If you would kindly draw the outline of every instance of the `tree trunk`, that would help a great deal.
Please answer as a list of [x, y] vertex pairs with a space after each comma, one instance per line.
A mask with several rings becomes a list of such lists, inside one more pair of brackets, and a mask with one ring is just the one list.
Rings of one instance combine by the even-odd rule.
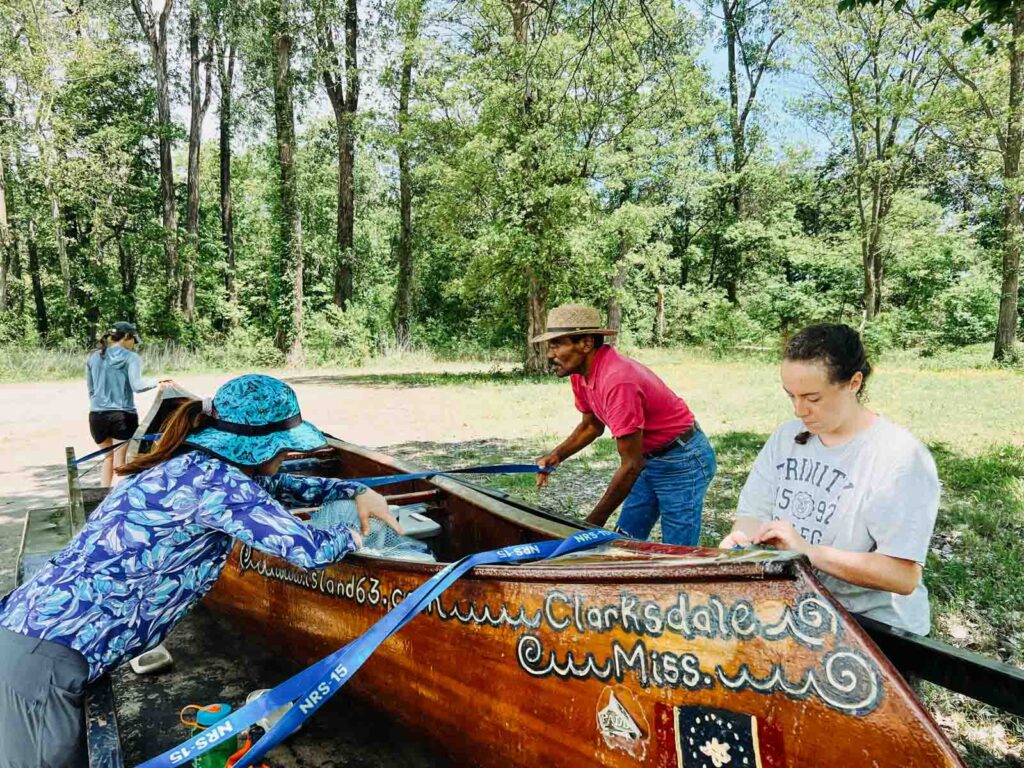
[[1021, 206], [1024, 202], [1020, 187], [1020, 160], [1022, 145], [1022, 90], [1024, 86], [1024, 11], [1018, 11], [1012, 23], [1012, 41], [1009, 47], [1010, 57], [1009, 112], [1003, 161], [1003, 174], [1006, 199], [1004, 207], [1004, 240], [1002, 274], [999, 314], [993, 357], [998, 361], [1014, 361], [1017, 357], [1018, 302], [1022, 229]]
[[546, 306], [548, 290], [547, 285], [531, 273], [528, 280], [526, 348], [527, 352], [524, 368], [526, 372], [535, 374], [544, 372], [547, 366], [546, 347], [545, 343], [531, 343], [532, 338], [543, 333], [546, 326]]
[[173, 146], [171, 137], [172, 129], [172, 121], [167, 70], [167, 45], [164, 37], [158, 50], [154, 52], [157, 87], [158, 116], [160, 127], [159, 152], [160, 164], [160, 186], [162, 205], [162, 220], [164, 232], [164, 247], [166, 264], [167, 292], [166, 306], [169, 311], [176, 312], [180, 308], [179, 271], [179, 258], [177, 238], [177, 219], [172, 156]]
[[865, 247], [862, 248], [863, 260], [863, 277], [864, 281], [863, 290], [863, 302], [864, 320], [869, 321], [873, 320], [875, 315], [875, 298], [874, 275], [873, 267], [869, 250]]
[[12, 237], [10, 246], [0, 249], [0, 314], [4, 314], [9, 310], [8, 299], [8, 279], [13, 253], [13, 237]]
[[[202, 125], [209, 105], [211, 89], [211, 68], [208, 55], [204, 57], [200, 55], [200, 28], [199, 7], [197, 1], [192, 1], [189, 11], [190, 105], [190, 124], [187, 173], [186, 247], [182, 259], [182, 281], [181, 304], [184, 318], [191, 322], [195, 313], [195, 273], [199, 252], [199, 171]], [[205, 94], [200, 82], [200, 71], [204, 58], [206, 62]]]
[[[729, 96], [729, 109], [730, 133], [732, 144], [732, 174], [731, 195], [732, 213], [735, 221], [742, 220], [744, 192], [741, 179], [741, 174], [745, 164], [745, 145], [743, 127], [740, 120], [737, 48], [739, 44], [737, 25], [738, 22], [734, 15], [734, 0], [722, 0], [723, 24], [726, 37]], [[732, 247], [727, 247], [723, 253], [723, 259], [719, 272], [719, 286], [725, 288], [728, 300], [734, 304], [738, 302], [738, 286], [740, 254]]]
[[[11, 260], [9, 268], [9, 288], [8, 307], [12, 305], [12, 298], [16, 305], [16, 310], [19, 316], [24, 316], [25, 306], [25, 294], [22, 281], [22, 264], [21, 245], [16, 229], [13, 234], [14, 246], [11, 253]], [[10, 294], [13, 287], [13, 295]]]
[[874, 311], [875, 317], [879, 316], [882, 311], [883, 283], [884, 263], [880, 240], [880, 237], [875, 246], [875, 251], [873, 267], [874, 269], [874, 295], [875, 304]]
[[14, 241], [8, 218], [7, 193], [6, 178], [4, 172], [3, 156], [0, 152], [0, 314], [8, 312], [8, 277], [12, 256]]
[[[48, 176], [44, 180], [44, 186], [49, 198], [51, 218], [54, 229], [54, 236], [60, 270], [62, 279], [63, 293], [66, 302], [70, 305], [73, 301], [73, 289], [70, 262], [67, 251], [67, 243], [64, 218], [55, 192], [51, 180]], [[70, 327], [67, 331], [70, 335]]]
[[229, 303], [235, 307], [238, 299], [235, 280], [236, 258], [233, 231], [233, 219], [231, 181], [232, 89], [236, 50], [234, 44], [230, 44], [226, 67], [222, 56], [218, 57], [220, 65], [220, 82], [221, 88], [219, 122], [220, 207], [222, 238], [226, 260], [225, 285]]
[[344, 310], [353, 297], [354, 194], [355, 132], [355, 117], [358, 106], [359, 83], [357, 50], [358, 32], [357, 0], [345, 0], [345, 40], [344, 67], [339, 59], [334, 39], [334, 31], [329, 20], [321, 18], [317, 20], [317, 32], [319, 45], [328, 62], [322, 72], [322, 79], [334, 113], [337, 133], [338, 185], [333, 301]]
[[662, 286], [658, 286], [656, 290], [655, 336], [655, 342], [657, 346], [662, 346], [664, 342], [665, 332], [664, 290]]
[[[541, 373], [547, 369], [546, 344], [531, 343], [534, 336], [541, 334], [546, 326], [546, 305], [548, 293], [547, 275], [538, 274], [537, 265], [549, 270], [543, 251], [534, 255], [535, 263], [524, 271], [527, 302], [526, 311], [527, 318], [525, 340], [524, 370], [528, 373]], [[507, 0], [507, 8], [511, 16], [514, 37], [522, 52], [521, 62], [527, 61], [530, 36], [530, 6], [527, 0]], [[522, 227], [538, 249], [542, 249], [541, 226], [535, 205], [524, 193], [518, 202]], [[520, 110], [521, 123], [518, 127], [523, 137], [533, 134], [534, 105], [533, 92], [528, 74], [525, 70], [522, 74], [522, 88]], [[528, 190], [539, 165], [535, 153], [525, 151], [522, 155], [524, 188]]]
[[608, 323], [608, 329], [619, 331], [621, 327], [622, 312], [621, 303], [621, 298], [626, 282], [628, 271], [628, 264], [626, 256], [628, 249], [624, 234], [620, 238], [615, 267], [610, 284], [611, 289], [607, 305]]
[[156, 82], [159, 131], [160, 183], [164, 237], [166, 281], [166, 309], [173, 314], [180, 308], [180, 271], [177, 237], [177, 222], [172, 155], [172, 137], [173, 129], [167, 68], [167, 27], [174, 0], [164, 0], [164, 6], [155, 21], [152, 15], [152, 8], [150, 4], [143, 5], [141, 0], [131, 0], [133, 10], [148, 41], [152, 57]]
[[334, 303], [344, 310], [353, 296], [353, 270], [352, 266], [354, 233], [354, 138], [351, 112], [343, 111], [337, 119], [338, 139], [338, 200], [336, 234], [336, 264], [334, 286]]
[[41, 340], [45, 341], [49, 333], [49, 327], [44, 295], [41, 280], [41, 270], [38, 255], [36, 236], [35, 222], [30, 220], [28, 226], [29, 233], [27, 246], [28, 250], [28, 263], [32, 286], [33, 297], [35, 306], [36, 326]]
[[135, 261], [124, 246], [123, 237], [119, 231], [116, 239], [119, 261], [122, 294], [129, 321], [135, 323], [137, 318], [137, 299], [136, 295], [138, 275]]
[[359, 87], [358, 56], [358, 23], [357, 0], [345, 0], [345, 35], [344, 78], [335, 73], [325, 72], [325, 82], [335, 115], [338, 137], [338, 199], [336, 241], [337, 248], [334, 287], [334, 302], [344, 310], [353, 297], [353, 277], [354, 211], [355, 118], [358, 107]]
[[395, 333], [398, 346], [403, 349], [411, 343], [412, 290], [413, 268], [412, 245], [412, 190], [409, 143], [409, 101], [412, 83], [414, 48], [418, 33], [418, 12], [414, 11], [416, 15], [407, 20], [404, 32], [404, 44], [400, 77], [399, 107], [398, 114], [399, 140], [398, 147], [400, 207], [400, 227], [398, 247], [398, 280], [395, 310]]
[[289, 365], [301, 364], [304, 356], [302, 343], [303, 307], [303, 257], [301, 220], [298, 206], [295, 158], [295, 137], [290, 58], [292, 43], [289, 0], [279, 0], [275, 10], [277, 16], [271, 23], [274, 75], [274, 112], [278, 154], [281, 215], [280, 214], [282, 292], [278, 300], [278, 314], [277, 345], [287, 355]]
[[864, 281], [863, 294], [863, 302], [865, 314], [865, 320], [870, 321], [877, 316], [880, 305], [881, 250], [880, 233], [873, 222], [866, 237], [862, 241], [863, 277]]

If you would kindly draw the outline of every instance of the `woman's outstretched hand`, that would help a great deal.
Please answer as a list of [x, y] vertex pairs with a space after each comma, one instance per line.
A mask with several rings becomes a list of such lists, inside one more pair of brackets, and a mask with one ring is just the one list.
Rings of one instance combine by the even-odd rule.
[[780, 550], [794, 551], [808, 556], [811, 548], [811, 543], [804, 539], [790, 522], [783, 520], [774, 520], [764, 524], [752, 540], [754, 544], [769, 544]]
[[390, 513], [387, 502], [383, 496], [374, 490], [370, 489], [355, 498], [357, 511], [360, 519], [361, 531], [364, 536], [369, 535], [370, 531], [370, 518], [378, 518], [401, 535], [405, 533], [394, 516]]
[[722, 539], [717, 548], [726, 549], [734, 549], [738, 547], [744, 547], [751, 546], [753, 542], [747, 534], [740, 530], [735, 530], [730, 532], [727, 536]]

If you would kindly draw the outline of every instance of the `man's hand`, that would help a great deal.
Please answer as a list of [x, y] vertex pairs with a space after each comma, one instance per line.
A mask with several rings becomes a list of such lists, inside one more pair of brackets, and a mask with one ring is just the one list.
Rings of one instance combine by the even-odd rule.
[[371, 489], [355, 497], [357, 511], [360, 519], [362, 534], [365, 536], [370, 534], [370, 518], [378, 518], [400, 534], [405, 534], [397, 520], [390, 513], [387, 502], [383, 496]]
[[752, 543], [757, 544], [768, 544], [782, 550], [794, 551], [809, 556], [812, 545], [801, 536], [790, 522], [782, 520], [774, 520], [764, 524], [753, 538]]
[[[548, 454], [536, 460], [537, 466], [542, 469], [547, 468], [553, 469], [559, 465], [561, 460], [557, 453], [553, 451]], [[550, 472], [539, 472], [537, 476], [537, 488], [539, 489], [546, 486], [549, 480]]]

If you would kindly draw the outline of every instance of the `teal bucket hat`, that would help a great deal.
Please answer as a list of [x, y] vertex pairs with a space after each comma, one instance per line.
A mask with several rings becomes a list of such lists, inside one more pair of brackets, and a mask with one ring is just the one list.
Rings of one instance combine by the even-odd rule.
[[302, 418], [296, 395], [290, 386], [274, 377], [256, 374], [248, 374], [230, 380], [218, 389], [212, 401], [213, 413], [209, 426], [188, 435], [184, 443], [207, 451], [234, 463], [246, 466], [255, 466], [273, 458], [282, 451], [309, 451], [324, 447], [328, 444], [322, 432]]

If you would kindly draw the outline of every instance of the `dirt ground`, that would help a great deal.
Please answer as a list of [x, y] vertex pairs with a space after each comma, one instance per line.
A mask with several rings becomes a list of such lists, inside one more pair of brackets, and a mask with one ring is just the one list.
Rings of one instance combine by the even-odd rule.
[[[567, 432], [578, 420], [564, 381], [541, 387], [552, 397], [536, 398], [537, 387], [513, 387], [497, 411], [479, 397], [479, 386], [395, 387], [387, 375], [357, 373], [287, 372], [279, 374], [295, 387], [305, 417], [324, 430], [340, 438], [366, 446], [379, 447], [424, 439], [441, 442], [487, 438], [520, 438]], [[2, 384], [0, 392], [0, 500], [62, 498], [64, 446], [71, 445], [80, 456], [95, 448], [88, 430], [88, 400], [84, 381], [62, 381], [27, 384]], [[232, 374], [178, 376], [175, 380], [198, 396], [211, 396]], [[135, 399], [140, 414], [146, 413], [154, 396], [147, 391]], [[452, 365], [445, 368], [446, 373], [470, 372], [480, 367]], [[56, 464], [57, 486], [50, 476]]]

